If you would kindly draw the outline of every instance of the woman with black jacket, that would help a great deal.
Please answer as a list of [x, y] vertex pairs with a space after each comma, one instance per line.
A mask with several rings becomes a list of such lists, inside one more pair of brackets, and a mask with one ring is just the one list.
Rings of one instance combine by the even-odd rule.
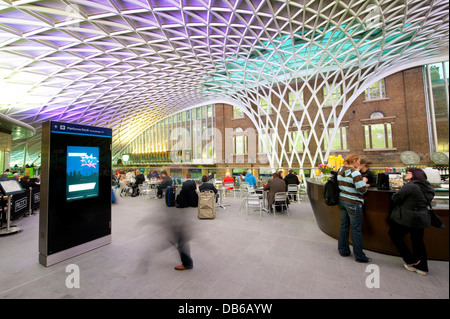
[[[407, 270], [415, 272], [421, 275], [427, 275], [428, 270], [426, 248], [423, 239], [425, 228], [431, 226], [431, 216], [428, 212], [429, 204], [434, 197], [435, 193], [434, 189], [427, 180], [427, 176], [423, 170], [417, 168], [413, 168], [408, 170], [404, 180], [409, 181], [402, 188], [392, 195], [392, 199], [397, 205], [391, 215], [391, 226], [388, 234], [405, 262], [404, 266]], [[403, 236], [410, 233], [413, 251], [411, 252], [403, 240]], [[415, 216], [423, 215], [425, 218], [417, 220]]]

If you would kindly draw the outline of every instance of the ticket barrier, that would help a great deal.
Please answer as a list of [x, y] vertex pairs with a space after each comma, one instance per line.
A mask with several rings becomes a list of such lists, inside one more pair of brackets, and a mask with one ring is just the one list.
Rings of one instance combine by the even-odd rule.
[[[33, 213], [35, 209], [39, 208], [40, 198], [40, 187], [31, 187], [27, 190], [22, 190], [22, 192], [16, 192], [13, 194], [7, 195], [3, 192], [1, 200], [1, 209], [0, 232], [0, 236], [5, 235], [21, 232], [21, 227], [11, 224], [11, 221], [15, 220], [25, 215], [26, 216]], [[3, 223], [7, 224], [4, 227]], [[5, 197], [7, 198], [5, 201]]]

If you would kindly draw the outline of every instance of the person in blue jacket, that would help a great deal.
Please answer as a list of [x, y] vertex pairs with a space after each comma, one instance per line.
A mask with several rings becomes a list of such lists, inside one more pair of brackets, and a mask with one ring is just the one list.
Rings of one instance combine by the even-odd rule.
[[256, 178], [253, 176], [252, 171], [251, 169], [248, 169], [247, 174], [245, 176], [245, 182], [249, 184], [249, 186], [252, 186], [256, 188], [257, 182], [256, 183]]

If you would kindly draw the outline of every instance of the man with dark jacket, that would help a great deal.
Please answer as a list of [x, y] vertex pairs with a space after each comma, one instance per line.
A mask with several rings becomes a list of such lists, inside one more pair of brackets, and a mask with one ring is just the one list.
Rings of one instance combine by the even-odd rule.
[[176, 199], [176, 208], [193, 207], [197, 207], [198, 205], [198, 195], [196, 190], [197, 186], [195, 181], [191, 179], [191, 175], [187, 174], [186, 176], [187, 180], [182, 184], [182, 188]]
[[275, 194], [279, 192], [286, 192], [286, 184], [284, 180], [280, 178], [278, 174], [277, 173], [273, 173], [272, 175], [272, 179], [269, 180], [263, 190], [266, 191], [268, 190], [268, 204], [270, 208], [271, 211], [272, 209], [271, 205], [273, 205], [275, 200]]
[[132, 186], [133, 191], [131, 197], [135, 197], [139, 195], [139, 185], [143, 184], [144, 180], [145, 182], [145, 178], [144, 176], [138, 168], [135, 172], [135, 182]]
[[[300, 182], [297, 175], [294, 173], [293, 169], [289, 169], [289, 173], [284, 179], [284, 180], [286, 184], [286, 192], [287, 190], [288, 185], [293, 184], [297, 185], [297, 187], [300, 183]], [[294, 201], [298, 200], [297, 199], [297, 196], [295, 195], [289, 195], [292, 196]]]

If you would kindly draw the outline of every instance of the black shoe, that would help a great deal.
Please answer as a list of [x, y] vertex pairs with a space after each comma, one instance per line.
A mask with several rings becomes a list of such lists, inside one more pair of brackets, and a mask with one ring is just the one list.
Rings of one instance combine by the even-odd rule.
[[371, 258], [367, 258], [367, 259], [360, 260], [356, 260], [356, 262], [361, 263], [368, 263], [372, 261], [372, 259]]

